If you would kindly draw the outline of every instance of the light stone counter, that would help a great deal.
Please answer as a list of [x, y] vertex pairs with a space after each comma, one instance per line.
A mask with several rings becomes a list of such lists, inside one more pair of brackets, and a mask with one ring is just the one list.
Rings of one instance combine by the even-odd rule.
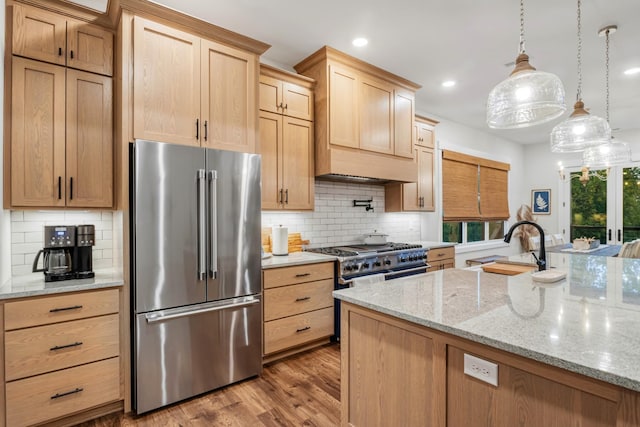
[[454, 246], [457, 244], [455, 243], [446, 242], [430, 241], [413, 241], [407, 243], [414, 244], [418, 244], [422, 245], [423, 248], [428, 249], [432, 249], [448, 247]]
[[12, 277], [0, 287], [0, 299], [4, 300], [17, 298], [28, 297], [78, 291], [89, 290], [118, 286], [122, 286], [124, 283], [121, 269], [111, 269], [95, 270], [95, 278], [87, 279], [69, 280], [54, 282], [45, 282], [43, 273], [42, 272]]
[[262, 260], [262, 269], [266, 269], [273, 268], [290, 266], [308, 264], [335, 261], [337, 258], [333, 256], [309, 252], [295, 252], [285, 256], [271, 256]]
[[[640, 391], [640, 260], [582, 255], [548, 254], [548, 262], [553, 268], [567, 273], [567, 278], [559, 282], [547, 284], [532, 282], [531, 273], [509, 276], [467, 270], [449, 269], [333, 292], [336, 298], [431, 328], [630, 389]], [[532, 262], [531, 254], [510, 257], [510, 260]]]

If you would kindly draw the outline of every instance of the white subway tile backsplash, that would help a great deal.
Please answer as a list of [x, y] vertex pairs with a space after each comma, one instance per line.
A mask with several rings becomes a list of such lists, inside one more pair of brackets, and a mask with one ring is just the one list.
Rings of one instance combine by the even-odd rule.
[[[122, 256], [122, 248], [114, 249], [113, 237], [114, 233], [114, 215], [112, 211], [11, 211], [11, 237], [12, 275], [18, 275], [31, 272], [32, 264], [36, 254], [43, 246], [43, 230], [45, 225], [67, 225], [94, 224], [96, 231], [96, 245], [94, 249], [94, 258], [98, 255], [101, 267], [113, 267], [114, 257]], [[121, 225], [121, 221], [116, 224]]]
[[11, 257], [11, 265], [13, 266], [20, 265], [24, 265], [25, 263], [25, 255], [23, 254], [12, 254]]
[[[388, 234], [390, 241], [402, 242], [420, 240], [420, 213], [384, 213], [384, 187], [380, 186], [322, 181], [315, 181], [315, 212], [278, 212], [266, 211], [262, 213], [262, 223], [264, 227], [280, 224], [288, 227], [290, 232], [300, 232], [303, 239], [310, 240], [311, 246], [326, 246], [357, 242], [362, 240], [364, 234], [376, 231]], [[366, 211], [364, 207], [353, 207], [353, 200], [367, 200], [372, 198], [373, 211]]]

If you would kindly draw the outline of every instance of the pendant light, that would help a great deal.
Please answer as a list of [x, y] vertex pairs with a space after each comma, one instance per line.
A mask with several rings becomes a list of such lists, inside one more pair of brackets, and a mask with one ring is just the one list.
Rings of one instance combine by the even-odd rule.
[[489, 94], [487, 105], [487, 123], [490, 128], [499, 129], [511, 129], [527, 127], [547, 122], [560, 116], [565, 110], [565, 92], [561, 81], [556, 75], [546, 72], [537, 71], [534, 67], [529, 64], [529, 58], [525, 51], [524, 26], [524, 0], [520, 0], [520, 33], [519, 54], [516, 59], [515, 68], [507, 79], [498, 84]]
[[584, 151], [585, 148], [609, 142], [611, 135], [611, 131], [607, 121], [599, 117], [590, 114], [585, 110], [581, 92], [582, 86], [581, 55], [582, 42], [581, 35], [581, 0], [577, 0], [577, 32], [578, 38], [577, 61], [578, 74], [577, 97], [577, 101], [574, 106], [574, 110], [570, 117], [553, 128], [550, 139], [552, 152], [565, 153]]
[[[583, 165], [589, 168], [607, 168], [611, 166], [631, 162], [631, 150], [628, 144], [624, 142], [616, 140], [612, 136], [610, 142], [593, 147], [586, 148], [583, 154]], [[606, 93], [606, 120], [610, 123], [609, 108], [609, 36], [617, 31], [617, 26], [613, 25], [602, 28], [598, 34], [605, 37], [605, 45]]]

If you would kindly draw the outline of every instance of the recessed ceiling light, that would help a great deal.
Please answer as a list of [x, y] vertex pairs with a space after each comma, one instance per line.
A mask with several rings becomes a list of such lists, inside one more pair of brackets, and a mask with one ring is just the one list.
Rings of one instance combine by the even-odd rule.
[[362, 47], [367, 45], [368, 44], [368, 40], [366, 38], [360, 37], [359, 38], [355, 38], [352, 42], [353, 45], [357, 47]]
[[456, 85], [456, 82], [452, 80], [445, 80], [447, 81], [443, 81], [442, 84], [443, 87], [452, 87]]
[[640, 73], [640, 67], [634, 67], [636, 68], [631, 68], [624, 71], [624, 74], [627, 75], [632, 75]]

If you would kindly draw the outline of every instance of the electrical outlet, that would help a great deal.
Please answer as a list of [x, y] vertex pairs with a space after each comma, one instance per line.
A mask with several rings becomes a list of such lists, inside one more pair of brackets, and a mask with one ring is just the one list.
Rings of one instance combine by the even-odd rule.
[[496, 386], [498, 385], [498, 365], [496, 364], [476, 357], [465, 353], [464, 356], [464, 373], [480, 380]]

